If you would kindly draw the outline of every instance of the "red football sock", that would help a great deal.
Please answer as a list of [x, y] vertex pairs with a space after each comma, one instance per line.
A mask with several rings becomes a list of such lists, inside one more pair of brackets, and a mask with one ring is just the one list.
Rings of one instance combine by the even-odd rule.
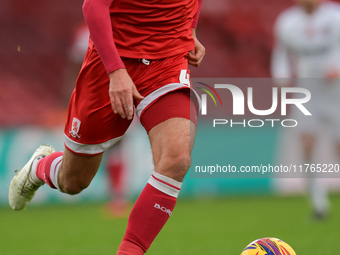
[[180, 188], [181, 183], [160, 174], [154, 172], [150, 178], [147, 184], [137, 200], [132, 210], [129, 218], [126, 232], [118, 251], [117, 255], [141, 255], [145, 253], [153, 241], [165, 224], [171, 215], [175, 205]]
[[107, 169], [109, 181], [109, 185], [111, 193], [115, 198], [115, 199], [119, 199], [124, 198], [124, 172], [125, 168], [124, 161], [120, 158], [122, 157], [110, 156], [112, 157], [108, 159], [107, 165]]
[[36, 169], [36, 176], [47, 184], [52, 188], [57, 189], [58, 187], [58, 179], [57, 181], [59, 168], [61, 164], [63, 153], [64, 152], [55, 152], [50, 155], [45, 157], [38, 162]]
[[139, 247], [139, 246], [127, 241], [125, 241], [123, 240], [119, 248], [117, 255], [143, 255], [144, 253], [143, 249]]

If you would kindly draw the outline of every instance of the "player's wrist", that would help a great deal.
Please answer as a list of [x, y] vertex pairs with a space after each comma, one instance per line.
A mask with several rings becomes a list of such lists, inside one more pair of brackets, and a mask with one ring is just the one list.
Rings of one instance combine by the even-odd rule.
[[114, 71], [110, 73], [109, 72], [109, 77], [111, 78], [123, 75], [126, 75], [127, 73], [126, 68], [120, 68], [118, 69], [117, 69]]
[[194, 39], [197, 38], [196, 35], [196, 28], [192, 27], [192, 36]]

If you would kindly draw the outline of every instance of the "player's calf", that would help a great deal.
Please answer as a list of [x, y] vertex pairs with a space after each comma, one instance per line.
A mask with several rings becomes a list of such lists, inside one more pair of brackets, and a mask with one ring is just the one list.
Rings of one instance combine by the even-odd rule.
[[58, 176], [58, 189], [65, 193], [72, 195], [78, 194], [89, 186], [91, 182], [98, 170], [102, 159], [102, 154], [96, 155], [79, 155], [70, 151], [71, 150], [66, 149], [63, 156], [63, 161], [60, 167], [60, 170]]
[[78, 178], [80, 177], [74, 176], [70, 178], [64, 178], [66, 179], [61, 178], [61, 180], [59, 186], [61, 191], [70, 195], [74, 195], [78, 194], [89, 186], [91, 182], [91, 180], [86, 180]]

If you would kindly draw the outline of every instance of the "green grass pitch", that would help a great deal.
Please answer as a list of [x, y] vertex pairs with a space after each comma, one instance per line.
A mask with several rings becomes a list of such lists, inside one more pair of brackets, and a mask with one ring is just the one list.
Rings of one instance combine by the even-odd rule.
[[[313, 221], [310, 216], [310, 211], [306, 197], [239, 197], [212, 199], [192, 200], [180, 199], [168, 223], [156, 239], [147, 254], [152, 255], [239, 255], [247, 244], [255, 239], [263, 237], [277, 237], [289, 243], [295, 250], [298, 255], [339, 255], [340, 225], [340, 195], [331, 196], [332, 212], [329, 218], [323, 221]], [[6, 208], [0, 208], [0, 254], [13, 255], [88, 255], [115, 254], [126, 227], [127, 219], [109, 219], [103, 212], [103, 205], [97, 204], [80, 204], [82, 205], [65, 206], [29, 207], [24, 211], [16, 212]]]

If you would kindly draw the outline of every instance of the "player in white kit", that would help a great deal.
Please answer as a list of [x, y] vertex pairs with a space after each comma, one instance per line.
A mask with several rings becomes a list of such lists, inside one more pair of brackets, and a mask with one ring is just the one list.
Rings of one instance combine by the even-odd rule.
[[[293, 113], [293, 118], [297, 120], [304, 152], [304, 157], [305, 163], [317, 163], [312, 161], [312, 157], [316, 136], [325, 123], [329, 124], [333, 137], [337, 144], [337, 154], [340, 159], [340, 85], [339, 81], [340, 67], [340, 5], [335, 3], [321, 0], [296, 0], [297, 5], [283, 12], [278, 18], [276, 22], [275, 29], [276, 45], [273, 51], [271, 71], [274, 78], [298, 78], [296, 86], [307, 88], [311, 93], [312, 99], [306, 105], [307, 109], [312, 113], [312, 117], [304, 117], [298, 109], [294, 109]], [[314, 211], [316, 217], [324, 217], [327, 213], [329, 209], [327, 194], [327, 188], [319, 178], [309, 178], [309, 185]], [[282, 79], [281, 82], [286, 83], [288, 80]]]

